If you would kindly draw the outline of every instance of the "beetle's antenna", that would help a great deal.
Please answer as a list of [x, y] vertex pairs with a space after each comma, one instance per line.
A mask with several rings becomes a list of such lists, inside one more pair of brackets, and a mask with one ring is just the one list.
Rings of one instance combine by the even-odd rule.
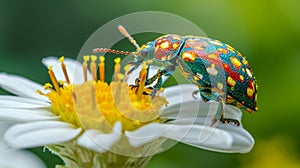
[[124, 35], [127, 39], [128, 37], [128, 39], [137, 49], [138, 51], [140, 49], [139, 45], [137, 43], [133, 38], [121, 24], [120, 26], [119, 24], [118, 29], [122, 35]]
[[103, 48], [95, 48], [94, 50], [93, 48], [93, 53], [112, 53], [117, 54], [128, 55], [132, 52], [126, 51], [122, 51], [113, 49]]

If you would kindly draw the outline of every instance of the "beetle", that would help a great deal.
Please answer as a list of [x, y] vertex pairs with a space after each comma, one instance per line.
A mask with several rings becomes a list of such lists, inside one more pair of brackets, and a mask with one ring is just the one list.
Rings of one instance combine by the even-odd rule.
[[[135, 40], [132, 38], [123, 26], [119, 26], [118, 28], [121, 33], [130, 40], [130, 42], [138, 49], [133, 53], [136, 61], [130, 62], [132, 66], [130, 73], [140, 65], [144, 61], [152, 60], [162, 63], [163, 65], [154, 76], [150, 78], [146, 81], [146, 85], [150, 85], [155, 81], [157, 81], [153, 89], [153, 93], [160, 89], [162, 84], [162, 76], [170, 76], [178, 66], [183, 75], [196, 86], [200, 88], [193, 93], [193, 95], [199, 93], [204, 102], [212, 100], [218, 101], [220, 109], [216, 114], [221, 114], [218, 119], [214, 119], [213, 124], [217, 120], [223, 123], [231, 123], [239, 126], [240, 124], [239, 120], [224, 117], [224, 110], [225, 104], [233, 105], [241, 109], [245, 109], [250, 113], [258, 110], [257, 103], [257, 94], [258, 86], [252, 70], [245, 57], [239, 52], [229, 45], [217, 40], [206, 37], [196, 36], [182, 36], [174, 34], [167, 34], [147, 43], [141, 47], [139, 47]], [[108, 52], [128, 54], [130, 52], [119, 51], [99, 48], [94, 50], [94, 52]]]

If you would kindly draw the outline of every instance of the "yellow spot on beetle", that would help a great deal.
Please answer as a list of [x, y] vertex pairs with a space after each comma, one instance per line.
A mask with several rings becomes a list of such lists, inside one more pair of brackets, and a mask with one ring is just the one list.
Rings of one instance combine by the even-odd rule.
[[242, 61], [245, 65], [248, 65], [248, 62], [244, 57]]
[[160, 44], [160, 48], [164, 49], [169, 48], [169, 43], [170, 42], [166, 41]]
[[175, 50], [180, 46], [176, 43], [173, 44], [173, 49], [175, 49]]
[[227, 82], [230, 86], [235, 86], [236, 82], [236, 81], [229, 76], [228, 75]]
[[214, 54], [210, 54], [209, 53], [208, 58], [217, 59], [217, 56]]
[[211, 64], [211, 66], [207, 67], [207, 71], [210, 75], [214, 76], [218, 74], [218, 70], [215, 68], [215, 64]]
[[240, 68], [242, 64], [241, 63], [236, 57], [232, 56], [231, 58], [230, 56], [230, 60], [232, 64], [233, 64], [236, 69], [240, 69]]
[[252, 74], [250, 70], [247, 68], [246, 67], [246, 72], [250, 78], [252, 78]]
[[195, 55], [191, 53], [187, 52], [185, 52], [182, 54], [182, 58], [184, 61], [188, 61], [191, 62], [195, 60]]
[[241, 82], [244, 82], [244, 76], [240, 75], [240, 78]]
[[227, 49], [231, 51], [233, 53], [235, 53], [235, 49], [229, 45], [226, 44]]
[[228, 50], [222, 48], [218, 48], [218, 51], [223, 53], [228, 54]]
[[217, 83], [217, 87], [221, 90], [223, 89], [223, 83], [219, 83], [221, 82]]
[[247, 90], [247, 96], [250, 98], [252, 98], [254, 93], [254, 90], [252, 88], [248, 87]]

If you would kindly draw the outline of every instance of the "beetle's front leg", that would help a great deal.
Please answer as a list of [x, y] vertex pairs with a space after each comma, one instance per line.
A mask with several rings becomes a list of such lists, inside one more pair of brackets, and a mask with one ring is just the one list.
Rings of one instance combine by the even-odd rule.
[[132, 66], [131, 68], [127, 73], [128, 76], [130, 74], [139, 67], [139, 65], [141, 65], [143, 61], [142, 59], [136, 59], [135, 61], [131, 61], [127, 63]]
[[161, 88], [163, 83], [162, 82], [162, 76], [169, 76], [174, 72], [175, 68], [175, 66], [173, 65], [169, 66], [168, 66], [160, 68], [155, 75], [148, 79], [147, 78], [146, 85], [150, 85], [154, 83], [156, 81], [157, 81], [155, 85], [154, 84], [153, 89], [151, 94], [152, 98], [156, 93]]

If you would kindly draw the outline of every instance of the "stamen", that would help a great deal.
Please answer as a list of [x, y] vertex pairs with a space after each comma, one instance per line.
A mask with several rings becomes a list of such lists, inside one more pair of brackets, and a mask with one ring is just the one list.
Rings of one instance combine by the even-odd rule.
[[125, 75], [125, 81], [129, 80], [128, 79], [128, 73], [131, 67], [131, 65], [127, 64], [124, 68], [125, 73], [126, 77]]
[[64, 56], [63, 56], [59, 58], [59, 62], [61, 62], [61, 67], [62, 69], [67, 83], [70, 84], [70, 82], [66, 68], [66, 65], [64, 63]]
[[99, 69], [100, 81], [102, 81], [103, 82], [105, 78], [105, 75], [104, 77], [105, 73], [105, 65], [104, 60], [105, 62], [105, 57], [104, 56], [100, 56], [99, 58], [100, 60]]
[[84, 81], [87, 82], [87, 65], [88, 67], [87, 63], [89, 60], [90, 56], [86, 55], [87, 56], [83, 56], [84, 61], [83, 64], [83, 69], [84, 77]]
[[139, 101], [141, 100], [145, 85], [147, 73], [147, 69], [148, 67], [145, 61], [144, 61], [142, 65], [142, 70], [141, 70], [139, 75], [140, 81], [139, 86], [137, 92], [137, 100]]
[[117, 74], [119, 75], [117, 76], [119, 80], [123, 80], [124, 79], [124, 75], [120, 73], [121, 74]]
[[115, 63], [114, 70], [114, 80], [117, 81], [118, 81], [118, 75], [120, 72], [120, 63], [121, 59], [119, 57], [115, 59], [114, 58]]
[[95, 61], [97, 60], [97, 56], [93, 55], [91, 55], [91, 57], [90, 70], [92, 74], [94, 80], [97, 81], [97, 69]]
[[53, 67], [54, 66], [49, 66], [48, 69], [49, 69], [48, 72], [49, 75], [53, 85], [54, 85], [55, 90], [59, 93], [57, 94], [60, 94], [60, 90], [59, 86], [57, 82], [57, 80], [54, 73], [52, 69]]
[[50, 89], [54, 88], [53, 87], [50, 83], [46, 83], [43, 87], [45, 90]]
[[46, 96], [46, 94], [39, 90], [36, 90], [36, 93], [42, 95], [42, 96]]

